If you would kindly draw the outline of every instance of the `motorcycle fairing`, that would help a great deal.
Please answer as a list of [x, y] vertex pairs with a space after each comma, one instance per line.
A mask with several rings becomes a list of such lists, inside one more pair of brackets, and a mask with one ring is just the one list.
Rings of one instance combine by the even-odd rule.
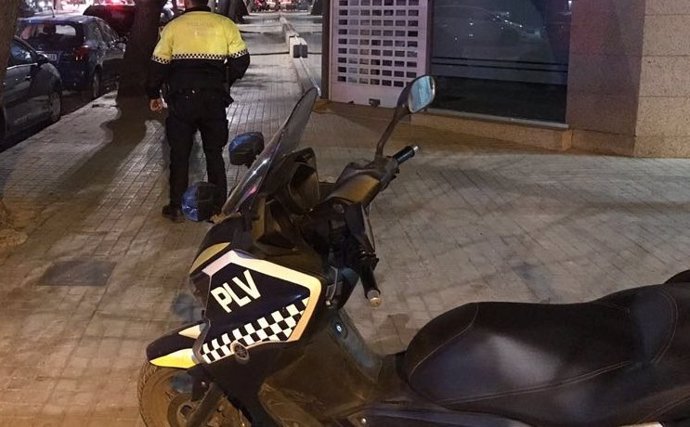
[[296, 326], [303, 315], [309, 301], [309, 297], [259, 318], [255, 321], [246, 323], [228, 333], [223, 333], [220, 337], [205, 343], [202, 347], [202, 356], [205, 362], [209, 364], [234, 354], [232, 343], [238, 341], [244, 348], [248, 348], [272, 342], [288, 342], [296, 340], [300, 337], [293, 337]]
[[187, 369], [199, 363], [193, 352], [193, 345], [202, 332], [204, 325], [198, 322], [183, 326], [159, 338], [147, 346], [147, 359], [154, 365], [164, 367]]
[[279, 265], [265, 260], [258, 259], [249, 254], [235, 250], [230, 250], [206, 266], [202, 270], [210, 279], [209, 294], [205, 314], [208, 326], [195, 348], [195, 354], [207, 364], [211, 364], [235, 354], [235, 345], [248, 350], [258, 346], [274, 343], [287, 343], [299, 340], [313, 315], [321, 293], [322, 284], [318, 278]]
[[192, 274], [201, 266], [210, 260], [229, 246], [230, 244], [229, 242], [225, 243], [220, 243], [214, 244], [199, 253], [192, 265], [190, 269], [190, 274]]

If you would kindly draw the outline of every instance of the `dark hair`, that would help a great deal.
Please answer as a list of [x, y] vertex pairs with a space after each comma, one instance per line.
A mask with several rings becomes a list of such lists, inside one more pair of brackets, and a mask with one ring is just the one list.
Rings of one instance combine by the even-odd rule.
[[208, 6], [208, 0], [188, 0], [193, 6], [197, 7], [204, 6]]

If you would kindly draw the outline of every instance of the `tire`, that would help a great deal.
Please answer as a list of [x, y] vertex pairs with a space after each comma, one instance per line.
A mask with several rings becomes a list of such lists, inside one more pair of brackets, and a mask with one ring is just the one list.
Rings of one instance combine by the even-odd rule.
[[102, 95], [102, 80], [100, 70], [96, 69], [93, 74], [87, 88], [84, 92], [84, 97], [88, 100], [92, 100], [96, 99]]
[[686, 270], [675, 275], [670, 278], [665, 282], [666, 284], [677, 283], [690, 283], [690, 270]]
[[48, 120], [49, 124], [56, 123], [60, 118], [62, 114], [62, 96], [60, 88], [56, 88], [49, 96], [49, 115]]
[[[185, 370], [179, 369], [158, 367], [146, 362], [140, 372], [138, 387], [138, 394], [140, 413], [146, 427], [182, 427], [186, 425], [186, 418], [195, 409], [199, 402], [191, 402], [192, 379]], [[223, 403], [217, 408], [217, 412], [209, 422], [208, 426], [233, 427], [250, 427], [251, 425], [238, 409], [237, 409], [224, 398]]]

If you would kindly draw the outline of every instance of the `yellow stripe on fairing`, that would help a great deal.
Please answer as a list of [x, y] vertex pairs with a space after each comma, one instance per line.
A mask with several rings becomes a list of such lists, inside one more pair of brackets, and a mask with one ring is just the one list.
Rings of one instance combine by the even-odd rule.
[[206, 262], [215, 255], [223, 250], [230, 245], [229, 241], [228, 243], [222, 243], [213, 245], [203, 251], [196, 259], [190, 269], [190, 274], [198, 268], [198, 267]]
[[150, 363], [156, 366], [163, 367], [186, 369], [190, 368], [198, 364], [194, 358], [193, 352], [192, 348], [188, 348], [179, 350], [164, 356], [159, 357], [150, 361]]

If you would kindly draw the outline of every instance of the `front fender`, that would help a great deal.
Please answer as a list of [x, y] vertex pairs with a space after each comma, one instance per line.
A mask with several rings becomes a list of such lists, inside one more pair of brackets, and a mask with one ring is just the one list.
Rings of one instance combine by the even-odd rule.
[[194, 343], [201, 333], [205, 326], [204, 322], [195, 322], [197, 323], [188, 324], [170, 332], [149, 344], [146, 351], [147, 355], [147, 359], [151, 364], [162, 367], [167, 367], [183, 369], [188, 369], [200, 363], [193, 354], [193, 347]]

